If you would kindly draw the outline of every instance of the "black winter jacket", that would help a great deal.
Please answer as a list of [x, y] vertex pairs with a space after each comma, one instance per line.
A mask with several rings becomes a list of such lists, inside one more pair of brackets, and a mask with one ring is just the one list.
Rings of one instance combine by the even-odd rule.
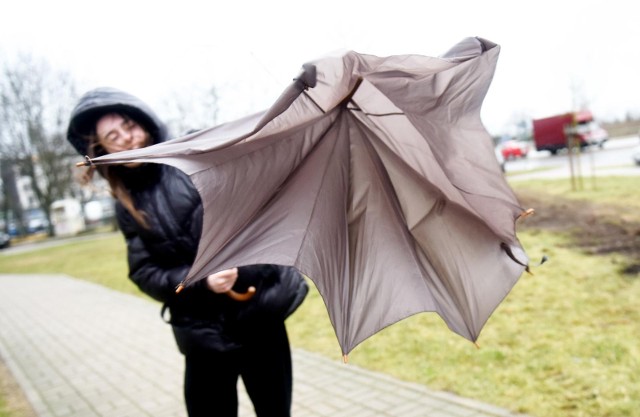
[[[146, 293], [168, 306], [177, 343], [183, 353], [212, 350], [225, 351], [241, 346], [252, 326], [257, 325], [264, 315], [253, 315], [249, 312], [255, 307], [255, 303], [234, 301], [224, 294], [216, 294], [207, 289], [204, 279], [176, 294], [175, 290], [185, 277], [195, 257], [202, 226], [202, 206], [199, 195], [188, 177], [177, 169], [169, 166], [149, 164], [135, 169], [125, 168], [130, 179], [127, 183], [137, 208], [145, 212], [149, 225], [148, 229], [138, 224], [122, 205], [117, 204], [117, 218], [127, 243], [130, 278]], [[279, 280], [281, 273], [286, 272], [287, 268], [271, 265], [254, 265], [239, 267], [239, 278], [233, 289], [244, 292], [249, 285], [259, 286]], [[272, 320], [284, 320], [284, 315], [273, 315]]]

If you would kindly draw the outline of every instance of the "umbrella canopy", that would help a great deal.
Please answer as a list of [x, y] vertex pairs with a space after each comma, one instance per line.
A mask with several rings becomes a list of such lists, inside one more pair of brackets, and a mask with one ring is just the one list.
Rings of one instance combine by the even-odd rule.
[[379, 57], [349, 52], [340, 56], [326, 57], [305, 65], [301, 74], [268, 111], [146, 148], [96, 158], [91, 163], [155, 162], [172, 165], [187, 173], [200, 193], [204, 207], [203, 230], [196, 259], [186, 279], [185, 286], [222, 269], [249, 264], [269, 263], [293, 266], [313, 280], [322, 295], [344, 354], [384, 327], [418, 312], [437, 312], [452, 331], [474, 342], [487, 319], [513, 286], [529, 262], [516, 236], [515, 221], [523, 211], [500, 170], [490, 137], [479, 118], [482, 102], [492, 79], [500, 46], [479, 38], [467, 38], [439, 58], [414, 55]]

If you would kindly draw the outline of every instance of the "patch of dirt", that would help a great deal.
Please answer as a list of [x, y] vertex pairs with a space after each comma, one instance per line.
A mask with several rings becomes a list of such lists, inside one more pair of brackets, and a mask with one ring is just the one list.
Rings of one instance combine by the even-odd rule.
[[632, 221], [620, 216], [620, 210], [607, 205], [567, 199], [559, 197], [552, 201], [542, 200], [533, 195], [521, 192], [518, 197], [523, 207], [532, 207], [537, 211], [517, 226], [521, 229], [539, 229], [567, 233], [571, 236], [572, 246], [580, 248], [589, 254], [597, 255], [618, 253], [628, 258], [630, 263], [622, 272], [633, 276], [640, 272], [640, 222]]
[[37, 417], [37, 415], [26, 398], [23, 392], [9, 370], [4, 363], [2, 357], [0, 357], [0, 415], [5, 415], [13, 417]]

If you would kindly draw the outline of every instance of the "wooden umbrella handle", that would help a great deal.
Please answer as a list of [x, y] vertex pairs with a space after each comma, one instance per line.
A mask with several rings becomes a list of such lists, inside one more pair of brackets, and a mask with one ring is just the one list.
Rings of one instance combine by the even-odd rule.
[[[251, 299], [256, 293], [256, 289], [254, 286], [250, 286], [245, 293], [240, 293], [233, 290], [228, 290], [230, 291], [225, 292], [229, 297], [237, 301], [247, 301]], [[180, 293], [184, 288], [184, 284], [180, 283], [175, 290], [176, 294]]]
[[256, 292], [256, 288], [252, 286], [250, 286], [245, 293], [240, 293], [233, 290], [230, 290], [225, 293], [231, 298], [237, 301], [247, 301], [251, 299], [255, 294]]

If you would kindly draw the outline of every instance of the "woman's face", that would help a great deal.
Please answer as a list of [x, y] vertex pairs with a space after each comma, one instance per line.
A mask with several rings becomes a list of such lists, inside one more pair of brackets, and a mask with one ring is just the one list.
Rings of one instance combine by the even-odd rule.
[[97, 121], [96, 128], [96, 133], [100, 144], [108, 153], [112, 153], [146, 147], [149, 143], [149, 134], [137, 123], [131, 119], [125, 118], [118, 114], [106, 114]]
[[[150, 145], [150, 134], [137, 123], [130, 119], [114, 113], [103, 115], [96, 123], [96, 133], [99, 143], [107, 153], [111, 153], [142, 148]], [[124, 165], [127, 167], [135, 167], [141, 165], [140, 163], [130, 163]]]

